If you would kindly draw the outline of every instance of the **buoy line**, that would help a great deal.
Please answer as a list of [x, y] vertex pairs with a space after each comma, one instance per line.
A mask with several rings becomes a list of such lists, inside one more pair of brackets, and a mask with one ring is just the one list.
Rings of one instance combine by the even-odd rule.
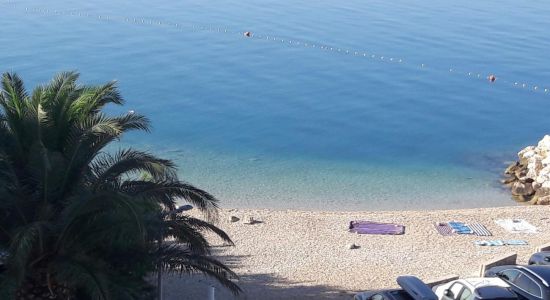
[[[301, 47], [340, 54], [347, 55], [394, 64], [404, 64], [412, 66], [423, 71], [436, 71], [461, 75], [468, 78], [484, 80], [487, 84], [501, 84], [520, 89], [541, 94], [550, 95], [550, 85], [539, 85], [517, 80], [509, 80], [492, 73], [472, 72], [465, 71], [452, 68], [439, 68], [423, 63], [414, 63], [406, 61], [402, 58], [385, 56], [366, 51], [333, 46], [327, 44], [309, 41], [280, 37], [273, 35], [268, 35], [258, 34], [252, 31], [232, 30], [227, 28], [175, 22], [125, 16], [105, 15], [92, 14], [78, 10], [61, 10], [42, 8], [34, 8], [24, 7], [25, 13], [55, 16], [67, 16], [84, 17], [107, 22], [110, 21], [150, 26], [158, 26], [172, 28], [181, 31], [193, 31], [191, 32], [203, 31], [228, 34], [244, 39], [260, 41], [269, 41], [288, 46], [297, 47]], [[10, 5], [14, 8], [17, 8], [17, 1], [8, 1], [6, 2], [0, 2], [0, 5]]]

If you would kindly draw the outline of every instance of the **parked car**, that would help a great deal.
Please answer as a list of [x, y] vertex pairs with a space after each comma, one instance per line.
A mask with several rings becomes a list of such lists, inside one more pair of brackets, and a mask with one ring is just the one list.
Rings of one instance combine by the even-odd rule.
[[380, 291], [372, 291], [360, 293], [354, 296], [354, 300], [437, 300], [437, 297], [431, 289], [423, 282], [418, 278], [414, 276], [399, 276], [396, 281], [402, 289], [396, 289]]
[[535, 253], [530, 257], [529, 261], [529, 265], [550, 265], [550, 251], [544, 251], [542, 252]]
[[433, 289], [440, 300], [477, 300], [518, 299], [518, 296], [513, 292], [508, 284], [499, 278], [468, 278], [466, 279], [460, 279], [436, 286]]
[[493, 267], [485, 272], [485, 277], [498, 277], [508, 283], [513, 291], [524, 299], [535, 300], [550, 300], [550, 266], [529, 265], [529, 266], [511, 265]]

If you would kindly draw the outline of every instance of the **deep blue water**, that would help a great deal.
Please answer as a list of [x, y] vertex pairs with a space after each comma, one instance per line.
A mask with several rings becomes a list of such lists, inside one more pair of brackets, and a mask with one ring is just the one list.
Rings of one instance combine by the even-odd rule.
[[[112, 108], [113, 113], [131, 109], [152, 118], [154, 132], [127, 136], [122, 145], [147, 149], [177, 161], [183, 178], [214, 193], [226, 207], [260, 207], [314, 209], [399, 209], [471, 207], [515, 204], [497, 182], [506, 161], [514, 160], [516, 151], [539, 140], [549, 129], [550, 85], [550, 2], [546, 1], [357, 1], [267, 1], [263, 0], [215, 1], [65, 1], [41, 1], [0, 2], [0, 70], [18, 72], [25, 80], [29, 89], [63, 70], [80, 70], [83, 83], [100, 83], [116, 78], [128, 104], [123, 108]], [[498, 80], [491, 85], [486, 79], [487, 74], [495, 74]], [[253, 38], [243, 37], [243, 31], [252, 31]]]

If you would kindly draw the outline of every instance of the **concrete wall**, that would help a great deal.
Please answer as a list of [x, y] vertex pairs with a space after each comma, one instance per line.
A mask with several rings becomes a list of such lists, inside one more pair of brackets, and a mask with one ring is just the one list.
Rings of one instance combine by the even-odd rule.
[[546, 244], [540, 246], [535, 249], [535, 252], [550, 251], [550, 243], [546, 243]]
[[452, 281], [459, 279], [459, 276], [457, 275], [450, 275], [446, 276], [431, 280], [424, 282], [431, 288], [432, 288], [437, 285], [439, 285]]
[[517, 255], [518, 254], [514, 253], [513, 254], [509, 254], [502, 256], [500, 256], [485, 262], [480, 266], [480, 274], [479, 272], [480, 277], [484, 277], [485, 271], [493, 267], [503, 265], [515, 265], [517, 260]]

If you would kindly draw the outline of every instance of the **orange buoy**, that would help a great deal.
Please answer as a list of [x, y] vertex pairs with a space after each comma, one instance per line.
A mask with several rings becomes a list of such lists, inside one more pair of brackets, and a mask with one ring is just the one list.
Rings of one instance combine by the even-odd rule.
[[252, 33], [248, 31], [246, 31], [245, 33], [244, 31], [244, 36], [249, 37], [253, 36], [252, 35]]
[[492, 74], [488, 76], [488, 80], [491, 82], [495, 82], [496, 80], [496, 76]]

